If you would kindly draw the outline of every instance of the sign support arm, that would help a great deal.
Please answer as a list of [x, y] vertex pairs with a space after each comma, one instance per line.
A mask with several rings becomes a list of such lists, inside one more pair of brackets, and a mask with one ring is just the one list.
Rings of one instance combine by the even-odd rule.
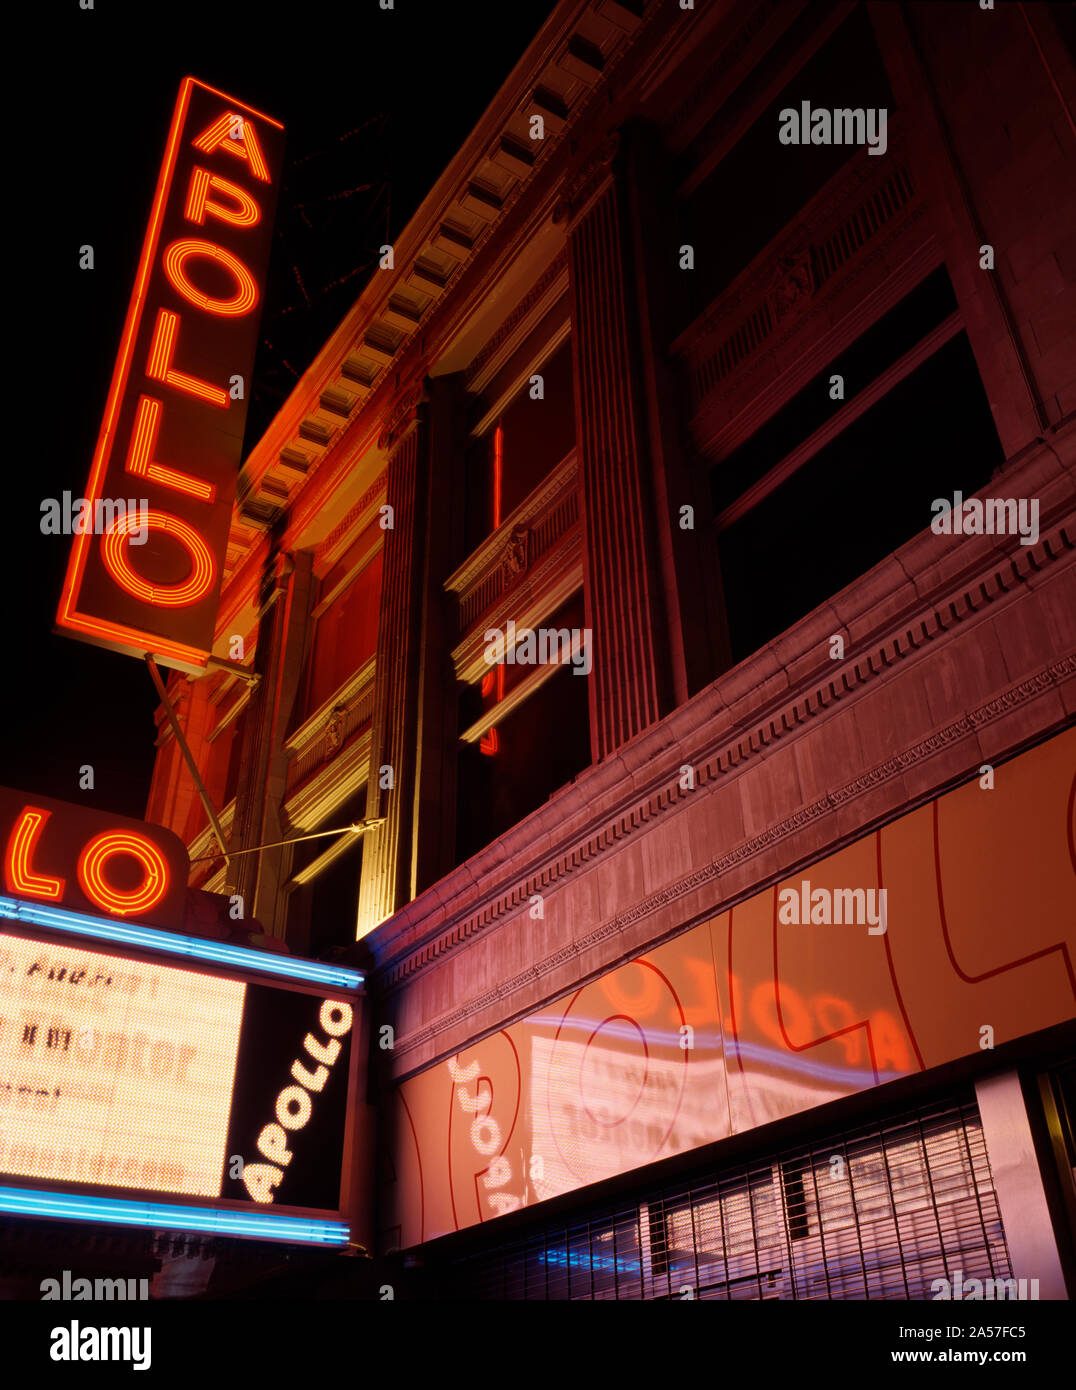
[[231, 864], [222, 828], [183, 732], [168, 696], [158, 668], [151, 653], [145, 653], [145, 659], [159, 696], [166, 712], [174, 735], [193, 780], [226, 864]]

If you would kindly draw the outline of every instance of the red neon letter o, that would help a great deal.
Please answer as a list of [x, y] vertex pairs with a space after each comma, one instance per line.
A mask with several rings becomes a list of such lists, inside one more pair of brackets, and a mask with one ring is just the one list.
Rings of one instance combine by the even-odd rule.
[[[241, 316], [251, 312], [257, 301], [257, 287], [249, 270], [233, 255], [215, 244], [199, 239], [181, 239], [172, 243], [165, 252], [163, 261], [165, 271], [174, 288], [192, 304], [208, 312], [224, 316]], [[236, 295], [230, 300], [211, 298], [191, 284], [186, 274], [185, 263], [192, 256], [208, 257], [226, 268], [235, 278], [237, 285]]]
[[[101, 551], [103, 563], [111, 576], [120, 587], [143, 602], [165, 608], [186, 607], [200, 600], [211, 590], [215, 575], [214, 559], [206, 543], [193, 527], [173, 515], [150, 509], [147, 513], [127, 512], [103, 537]], [[128, 561], [127, 540], [130, 531], [139, 528], [143, 520], [148, 527], [155, 527], [174, 537], [187, 549], [192, 561], [190, 575], [179, 584], [169, 586], [150, 583], [134, 572]]]
[[[80, 857], [77, 868], [79, 882], [88, 897], [109, 913], [122, 916], [146, 912], [163, 899], [168, 887], [168, 871], [166, 862], [157, 847], [146, 838], [126, 831], [107, 831], [98, 835], [87, 844]], [[119, 853], [127, 854], [138, 860], [144, 871], [144, 881], [137, 890], [121, 892], [109, 884], [104, 874], [104, 865], [110, 857]]]

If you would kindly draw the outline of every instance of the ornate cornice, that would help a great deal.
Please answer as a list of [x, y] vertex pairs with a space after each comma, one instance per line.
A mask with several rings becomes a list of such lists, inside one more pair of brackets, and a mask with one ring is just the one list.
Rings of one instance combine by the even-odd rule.
[[611, 175], [613, 162], [620, 148], [620, 136], [616, 130], [605, 135], [601, 142], [586, 155], [564, 181], [564, 189], [553, 213], [554, 222], [571, 222], [579, 216]]
[[392, 407], [378, 441], [378, 449], [388, 453], [397, 446], [417, 421], [420, 407], [428, 401], [428, 397], [422, 385], [417, 385], [401, 395], [398, 401]]
[[484, 370], [508, 346], [527, 317], [541, 302], [546, 295], [567, 272], [567, 250], [563, 247], [542, 274], [472, 361], [467, 373], [467, 385], [469, 390], [482, 390], [482, 379], [488, 374]]
[[[615, 914], [589, 933], [545, 957], [532, 966], [410, 1034], [396, 1037], [395, 1050], [398, 1057], [432, 1040], [454, 1026], [459, 1025], [594, 948], [639, 921], [659, 913], [671, 903], [717, 881], [741, 863], [759, 857], [806, 826], [927, 759], [950, 744], [999, 719], [1048, 688], [1076, 676], [1076, 656], [1069, 656], [1043, 669], [969, 713], [872, 768], [709, 863], [672, 882], [623, 913]], [[526, 906], [531, 894], [547, 887], [565, 871], [622, 838], [641, 821], [671, 807], [676, 797], [658, 798], [639, 819], [624, 817], [592, 849], [591, 844], [525, 884], [512, 896], [512, 907]], [[770, 879], [754, 881], [747, 893], [724, 901], [717, 895], [708, 915], [729, 909], [745, 896], [764, 890]], [[395, 985], [413, 971], [410, 961], [399, 964], [381, 978], [384, 985]], [[462, 941], [483, 923], [467, 922], [453, 934]], [[729, 757], [730, 768], [742, 759], [734, 753]], [[434, 953], [429, 945], [423, 948], [424, 959]]]

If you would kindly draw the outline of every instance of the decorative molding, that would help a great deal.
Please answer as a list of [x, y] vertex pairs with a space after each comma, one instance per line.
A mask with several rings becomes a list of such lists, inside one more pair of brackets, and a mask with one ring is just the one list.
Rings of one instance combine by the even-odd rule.
[[285, 746], [289, 755], [287, 782], [289, 797], [323, 764], [332, 760], [341, 748], [362, 728], [368, 727], [372, 718], [377, 658], [372, 656], [297, 729], [286, 739]]
[[[686, 360], [695, 410], [701, 412], [710, 394], [726, 390], [724, 381], [755, 357], [778, 348], [806, 321], [826, 315], [831, 298], [847, 286], [851, 276], [842, 267], [864, 260], [859, 253], [868, 245], [876, 252], [907, 233], [907, 226], [924, 213], [909, 171], [900, 161], [878, 171], [864, 154], [838, 173], [800, 216], [793, 227], [762, 253], [674, 343], [673, 352]], [[836, 278], [836, 284], [823, 294], [824, 288]]]
[[[960, 588], [936, 599], [926, 611], [918, 607], [885, 636], [848, 658], [839, 669], [821, 680], [815, 675], [797, 693], [738, 731], [726, 733], [718, 746], [690, 752], [699, 788], [762, 756], [770, 745], [824, 714], [831, 707], [881, 677], [953, 627], [993, 605], [1076, 550], [1076, 528], [1070, 512], [1067, 522], [1042, 536], [1037, 546], [1021, 546], [1004, 556], [991, 547], [984, 554], [985, 563], [974, 574], [967, 568]], [[679, 806], [688, 794], [679, 785], [679, 769], [684, 750], [678, 748], [668, 781], [652, 789], [546, 864], [491, 895], [451, 926], [438, 927], [434, 936], [385, 960], [378, 973], [384, 987], [395, 985], [487, 926], [514, 912], [531, 894], [572, 873], [648, 821]], [[1076, 673], [1076, 657], [1068, 655], [877, 766], [685, 879], [682, 886], [663, 889], [663, 901], [710, 879], [790, 835], [801, 826], [894, 777], [910, 765], [933, 755], [957, 738], [966, 736]], [[653, 909], [642, 905], [635, 913], [644, 916]], [[628, 914], [616, 920], [622, 924], [635, 918]]]
[[564, 190], [554, 210], [553, 219], [555, 223], [576, 219], [610, 176], [612, 165], [620, 146], [620, 136], [616, 130], [606, 135], [596, 147], [590, 151], [564, 181]]
[[[667, 885], [629, 909], [606, 920], [600, 926], [462, 1006], [407, 1035], [396, 1037], [396, 1053], [404, 1054], [491, 1007], [523, 987], [551, 973], [566, 962], [583, 955], [611, 937], [701, 887], [714, 882], [745, 861], [756, 858], [797, 831], [930, 757], [947, 745], [1010, 713], [1014, 708], [1076, 674], [1076, 656], [1068, 656], [1011, 687], [1002, 694], [772, 826], [725, 855]], [[529, 881], [513, 898], [512, 906], [525, 905], [530, 895], [559, 876], [557, 864]], [[394, 985], [418, 968], [417, 954], [380, 978], [384, 986]], [[455, 945], [488, 922], [468, 921], [454, 933]], [[725, 911], [745, 895], [723, 901], [719, 897], [706, 911], [709, 916]], [[423, 964], [438, 954], [436, 945], [422, 947]], [[768, 887], [768, 880], [760, 880], [748, 890], [753, 895]], [[629, 831], [629, 827], [613, 827], [612, 836], [616, 841]], [[573, 854], [571, 868], [579, 862]]]
[[330, 761], [321, 766], [300, 785], [289, 792], [283, 804], [283, 810], [288, 826], [299, 832], [313, 830], [352, 795], [368, 782], [371, 742], [371, 729], [368, 721], [366, 726], [348, 737], [345, 733], [343, 744]]
[[417, 420], [420, 406], [429, 400], [423, 386], [419, 384], [403, 394], [393, 406], [384, 425], [378, 440], [378, 449], [385, 452], [393, 450], [403, 439]]
[[482, 390], [503, 359], [507, 357], [527, 327], [526, 321], [533, 313], [536, 320], [546, 311], [543, 301], [548, 298], [550, 308], [567, 288], [568, 281], [567, 248], [563, 247], [546, 269], [472, 361], [467, 371], [466, 383], [468, 391], [477, 392]]
[[353, 538], [351, 532], [361, 532], [366, 514], [371, 515], [386, 492], [387, 482], [387, 470], [381, 472], [377, 478], [338, 524], [315, 548], [314, 571], [319, 577], [331, 568]]
[[[547, 572], [551, 553], [571, 544], [571, 537], [578, 529], [577, 461], [574, 449], [471, 555], [445, 582], [445, 589], [458, 597], [458, 633], [465, 635], [512, 590], [534, 576], [536, 571]], [[570, 557], [564, 553], [556, 563], [567, 563]]]

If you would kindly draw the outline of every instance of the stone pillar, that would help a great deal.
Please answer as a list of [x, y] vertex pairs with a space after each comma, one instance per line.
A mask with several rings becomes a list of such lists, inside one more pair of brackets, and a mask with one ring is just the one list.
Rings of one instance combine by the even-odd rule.
[[684, 433], [685, 412], [668, 351], [675, 336], [674, 308], [691, 274], [680, 269], [680, 241], [675, 212], [674, 160], [664, 149], [657, 128], [637, 122], [625, 133], [627, 164], [626, 191], [630, 214], [635, 294], [638, 306], [640, 365], [654, 487], [657, 552], [660, 566], [674, 702], [679, 706], [732, 664], [717, 548], [708, 521], [712, 511], [706, 470], [690, 466], [691, 451]]
[[598, 762], [670, 709], [672, 680], [654, 535], [654, 498], [638, 347], [638, 321], [632, 283], [633, 266], [627, 232], [627, 200], [618, 161], [619, 137], [612, 134], [571, 179], [557, 214], [568, 226], [577, 447], [580, 462], [581, 496], [586, 541], [585, 600], [587, 625], [592, 629], [593, 657], [590, 687], [592, 757]]
[[[229, 848], [245, 849], [286, 838], [288, 830], [281, 819], [286, 770], [285, 739], [301, 677], [307, 641], [313, 580], [311, 555], [302, 551], [293, 556], [275, 552], [270, 562], [264, 587], [254, 667], [262, 678], [249, 704], [242, 753], [242, 767]], [[285, 907], [280, 891], [286, 849], [239, 856], [231, 862], [228, 886], [243, 897], [247, 916], [256, 916], [269, 935], [283, 936]]]
[[451, 652], [457, 638], [456, 602], [443, 586], [462, 550], [465, 488], [464, 462], [467, 439], [467, 398], [462, 373], [439, 377], [428, 382], [429, 402], [426, 419], [429, 464], [421, 597], [422, 608], [419, 662], [417, 740], [409, 898], [415, 897], [455, 867], [458, 740], [458, 704]]
[[[399, 416], [382, 437], [381, 444], [388, 452], [386, 503], [392, 510], [392, 527], [385, 530], [384, 556], [379, 613], [371, 755], [366, 816], [384, 818], [384, 824], [365, 835], [356, 935], [362, 937], [409, 900], [415, 801], [419, 677], [421, 664], [422, 594], [427, 523], [428, 461], [424, 397], [420, 389], [412, 393]], [[390, 776], [392, 786], [383, 786]]]

